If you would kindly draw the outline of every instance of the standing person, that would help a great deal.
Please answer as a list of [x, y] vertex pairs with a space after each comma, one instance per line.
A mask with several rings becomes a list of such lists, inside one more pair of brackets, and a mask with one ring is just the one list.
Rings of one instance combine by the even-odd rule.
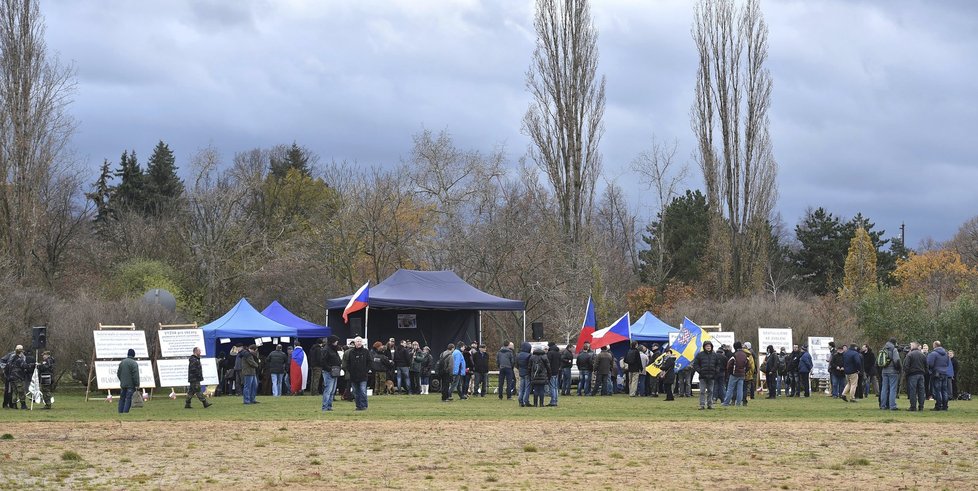
[[757, 363], [751, 348], [751, 342], [744, 342], [742, 346], [742, 350], [747, 356], [747, 366], [745, 375], [743, 403], [745, 407], [748, 402], [748, 398], [753, 399], [755, 394], [757, 376]]
[[461, 344], [456, 346], [452, 354], [452, 393], [457, 391], [460, 400], [464, 400], [468, 398], [465, 389], [465, 383], [469, 369], [464, 355], [462, 351], [465, 347]]
[[549, 385], [550, 402], [548, 406], [557, 406], [558, 401], [559, 375], [561, 363], [561, 353], [556, 343], [551, 341], [548, 345], [548, 349], [546, 353], [548, 361], [548, 371], [550, 376]]
[[902, 366], [902, 362], [896, 347], [896, 342], [895, 338], [890, 338], [882, 349], [884, 353], [883, 355], [877, 354], [877, 367], [881, 368], [882, 380], [882, 384], [880, 392], [880, 409], [885, 410], [899, 410], [896, 403], [897, 388]]
[[286, 368], [289, 363], [287, 356], [281, 344], [277, 344], [274, 349], [266, 358], [266, 365], [270, 375], [271, 393], [273, 397], [280, 397], [285, 376]]
[[[933, 388], [930, 371], [925, 371], [924, 376], [924, 383], [926, 394], [926, 400], [933, 400]], [[921, 346], [921, 352], [925, 357], [925, 358], [929, 357], [930, 350], [927, 344], [923, 343]]]
[[404, 339], [400, 344], [395, 350], [393, 355], [396, 372], [397, 392], [407, 394], [411, 394], [411, 381], [410, 370], [413, 357], [413, 352]]
[[858, 386], [858, 382], [859, 374], [862, 369], [862, 355], [859, 353], [857, 344], [850, 344], [848, 349], [843, 354], [843, 364], [845, 377], [847, 382], [843, 390], [841, 397], [843, 401], [857, 402], [856, 397], [856, 390]]
[[[552, 390], [553, 383], [551, 382], [554, 370], [551, 369], [550, 358], [541, 348], [537, 348], [532, 353], [531, 357], [529, 358], [530, 376], [533, 387], [533, 407], [543, 407], [545, 389], [549, 384]], [[550, 406], [557, 406], [553, 402]]]
[[674, 401], [673, 387], [676, 378], [675, 365], [676, 359], [674, 352], [671, 348], [667, 348], [662, 355], [663, 359], [660, 365], [661, 371], [659, 375], [663, 382], [663, 386], [665, 390], [666, 397], [665, 401]]
[[529, 377], [529, 367], [528, 362], [531, 355], [531, 344], [525, 341], [521, 343], [520, 353], [517, 356], [517, 368], [520, 379], [518, 399], [521, 408], [529, 406], [529, 399], [531, 388]]
[[958, 382], [957, 384], [959, 369], [959, 362], [955, 355], [953, 350], [948, 350], [948, 356], [950, 360], [952, 376], [950, 377], [951, 389], [951, 400], [957, 400], [959, 395], [958, 390]]
[[120, 382], [120, 397], [118, 405], [118, 410], [119, 414], [128, 413], [131, 407], [131, 402], [133, 394], [139, 386], [140, 379], [138, 362], [135, 359], [135, 349], [129, 349], [127, 353], [127, 358], [121, 361], [117, 370], [117, 376]]
[[474, 377], [474, 384], [473, 395], [481, 397], [485, 397], [488, 389], [489, 356], [486, 350], [486, 346], [482, 344], [472, 354]]
[[604, 396], [609, 396], [613, 395], [613, 391], [608, 390], [609, 385], [608, 380], [611, 376], [614, 363], [614, 358], [610, 352], [608, 346], [603, 346], [592, 362], [594, 370], [597, 374], [597, 380], [593, 382], [594, 388], [592, 393]]
[[879, 392], [879, 383], [878, 372], [876, 364], [876, 354], [867, 344], [863, 344], [861, 351], [863, 356], [864, 384], [864, 388], [863, 392], [865, 397], [871, 393], [878, 396]]
[[337, 387], [337, 382], [340, 377], [342, 362], [339, 352], [339, 338], [334, 335], [330, 335], [320, 347], [320, 362], [322, 370], [323, 393], [322, 402], [322, 411], [332, 411], [332, 405]]
[[799, 362], [801, 357], [801, 353], [799, 345], [793, 345], [792, 352], [787, 356], [786, 361], [787, 387], [787, 397], [796, 397], [799, 392]]
[[732, 402], [736, 406], [740, 406], [743, 402], [744, 381], [747, 373], [749, 357], [742, 349], [742, 343], [736, 340], [733, 346], [734, 351], [726, 366], [726, 370], [729, 375], [725, 398], [722, 406], [730, 406]]
[[367, 410], [368, 406], [367, 395], [367, 380], [371, 362], [371, 354], [364, 346], [364, 339], [358, 336], [354, 340], [354, 347], [345, 352], [343, 358], [343, 368], [349, 381], [354, 397], [355, 405], [357, 411]]
[[515, 377], [513, 371], [516, 364], [515, 354], [513, 352], [510, 341], [505, 341], [496, 355], [497, 366], [499, 370], [497, 387], [498, 393], [498, 398], [501, 400], [505, 391], [506, 398], [510, 400], [514, 392]]
[[8, 355], [6, 365], [4, 369], [6, 372], [6, 380], [9, 386], [10, 396], [9, 408], [16, 409], [18, 400], [22, 410], [27, 410], [26, 399], [25, 382], [27, 374], [27, 359], [22, 345], [16, 345], [13, 353]]
[[471, 394], [473, 384], [472, 383], [474, 372], [473, 354], [478, 351], [478, 345], [474, 343], [470, 346], [459, 345], [463, 347], [461, 351], [465, 365], [465, 371], [463, 375], [461, 387], [462, 392], [466, 397]]
[[429, 394], [430, 380], [432, 370], [432, 366], [434, 362], [433, 357], [431, 354], [429, 346], [425, 346], [421, 351], [423, 359], [421, 365], [419, 373], [419, 382], [421, 386], [421, 394], [425, 395]]
[[766, 384], [768, 387], [768, 399], [775, 399], [777, 395], [777, 380], [780, 362], [773, 345], [769, 345], [766, 349], [767, 356], [766, 356], [764, 369]]
[[691, 365], [693, 370], [699, 374], [700, 395], [699, 402], [699, 409], [703, 410], [704, 408], [713, 409], [714, 391], [716, 375], [722, 368], [721, 362], [722, 358], [718, 353], [714, 352], [712, 341], [707, 340], [703, 342], [702, 349], [695, 357]]
[[801, 353], [798, 364], [798, 380], [799, 388], [796, 393], [796, 397], [799, 397], [801, 393], [801, 388], [804, 388], [804, 397], [809, 397], [811, 388], [810, 379], [810, 373], [813, 368], [813, 361], [807, 345], [803, 345], [801, 348]]
[[421, 383], [421, 368], [424, 361], [425, 353], [419, 346], [418, 342], [413, 342], [411, 346], [410, 377], [410, 383], [411, 389], [410, 394], [423, 394], [424, 392]]
[[188, 383], [189, 385], [185, 400], [185, 408], [190, 410], [194, 395], [200, 400], [205, 409], [211, 406], [202, 393], [200, 384], [203, 380], [202, 368], [200, 358], [200, 347], [194, 347], [193, 352], [188, 359]]
[[628, 393], [630, 397], [638, 397], [638, 375], [642, 370], [642, 366], [640, 353], [638, 349], [639, 341], [632, 341], [630, 347], [625, 356], [624, 362], [627, 366], [627, 372], [629, 381], [628, 385], [629, 389]]
[[577, 356], [577, 365], [579, 373], [579, 381], [577, 387], [577, 396], [587, 395], [591, 395], [591, 388], [592, 362], [593, 354], [590, 348], [590, 343], [585, 342], [582, 347], [582, 351]]
[[842, 392], [845, 384], [845, 368], [843, 364], [843, 355], [844, 345], [840, 344], [835, 346], [830, 358], [829, 364], [831, 385], [831, 394], [833, 398], [838, 398], [842, 396]]
[[449, 343], [445, 351], [442, 352], [438, 359], [436, 371], [440, 377], [441, 395], [442, 402], [448, 402], [453, 400], [452, 397], [453, 386], [452, 382], [454, 378], [453, 373], [453, 365], [455, 346], [453, 343]]
[[41, 355], [43, 360], [37, 366], [39, 383], [45, 410], [50, 410], [52, 406], [51, 390], [53, 385], [53, 378], [55, 366], [55, 360], [51, 356], [49, 351], [44, 351]]
[[250, 345], [247, 349], [242, 351], [240, 355], [241, 361], [242, 390], [243, 400], [243, 404], [257, 404], [256, 396], [257, 394], [257, 377], [259, 365], [257, 358], [257, 345]]
[[910, 404], [909, 411], [923, 411], [926, 397], [926, 392], [924, 386], [924, 375], [927, 370], [927, 360], [925, 355], [923, 355], [917, 342], [911, 342], [909, 351], [904, 360], [903, 367], [903, 371], [906, 378], [906, 389]]
[[567, 344], [564, 349], [560, 351], [560, 384], [562, 395], [569, 396], [571, 392], [572, 373], [572, 369], [574, 361], [574, 352], [571, 345]]
[[221, 395], [237, 395], [241, 385], [238, 381], [238, 372], [235, 368], [238, 360], [238, 354], [242, 348], [238, 345], [232, 347], [227, 357], [225, 357], [222, 364], [223, 368], [222, 387]]
[[721, 345], [717, 351], [717, 353], [721, 359], [721, 365], [716, 376], [716, 387], [715, 402], [722, 403], [725, 397], [728, 380], [728, 376], [726, 370], [727, 363], [732, 354], [731, 346], [726, 345]]
[[324, 380], [323, 375], [324, 370], [323, 359], [323, 349], [324, 341], [320, 338], [310, 347], [308, 355], [308, 364], [310, 373], [309, 388], [311, 395], [320, 395], [321, 384]]
[[948, 379], [951, 363], [946, 350], [943, 347], [941, 342], [935, 340], [932, 344], [934, 348], [927, 356], [927, 365], [933, 387], [932, 394], [935, 400], [935, 407], [931, 410], [938, 411], [947, 411], [949, 396]]
[[379, 395], [387, 391], [388, 370], [393, 367], [393, 363], [388, 357], [386, 353], [386, 346], [378, 341], [374, 343], [374, 352], [371, 359], [371, 367], [375, 376], [375, 381], [374, 394]]

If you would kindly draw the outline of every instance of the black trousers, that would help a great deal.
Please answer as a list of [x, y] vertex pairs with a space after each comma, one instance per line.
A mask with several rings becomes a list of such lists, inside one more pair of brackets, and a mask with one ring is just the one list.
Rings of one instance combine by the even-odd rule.
[[804, 391], [804, 396], [809, 398], [811, 389], [810, 380], [810, 372], [799, 372], [799, 388], [798, 393], [800, 393], [802, 388]]
[[442, 374], [440, 378], [441, 382], [441, 388], [442, 396], [441, 400], [447, 400], [451, 398], [451, 391], [452, 375], [450, 374], [446, 375]]

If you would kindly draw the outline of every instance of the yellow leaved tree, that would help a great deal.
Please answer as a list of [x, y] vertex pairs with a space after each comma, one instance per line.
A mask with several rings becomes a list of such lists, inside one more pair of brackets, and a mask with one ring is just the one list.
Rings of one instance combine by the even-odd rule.
[[918, 254], [910, 253], [907, 259], [898, 260], [896, 269], [893, 274], [894, 278], [900, 283], [900, 288], [910, 293], [917, 293], [925, 295], [932, 303], [936, 312], [940, 312], [941, 306], [945, 300], [950, 301], [954, 300], [957, 296], [973, 287], [978, 279], [978, 270], [971, 268], [964, 263], [958, 253], [946, 249], [942, 249]]
[[859, 227], [851, 240], [844, 266], [844, 274], [843, 285], [838, 292], [840, 299], [852, 300], [857, 299], [877, 289], [877, 252], [868, 233], [863, 227]]

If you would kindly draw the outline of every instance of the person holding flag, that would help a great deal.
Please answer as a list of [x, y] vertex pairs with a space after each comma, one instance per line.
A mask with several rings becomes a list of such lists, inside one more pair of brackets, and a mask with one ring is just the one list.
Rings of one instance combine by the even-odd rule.
[[292, 395], [301, 395], [307, 386], [308, 372], [308, 362], [303, 349], [300, 345], [296, 345], [293, 350], [291, 355], [290, 376], [291, 391]]

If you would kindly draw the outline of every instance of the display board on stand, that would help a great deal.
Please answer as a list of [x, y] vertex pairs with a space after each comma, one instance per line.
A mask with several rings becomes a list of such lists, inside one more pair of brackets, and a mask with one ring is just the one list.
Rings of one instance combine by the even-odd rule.
[[146, 342], [145, 331], [137, 330], [135, 324], [121, 325], [108, 325], [99, 323], [97, 329], [93, 331], [93, 339], [94, 343], [86, 389], [86, 401], [90, 400], [91, 386], [95, 381], [97, 390], [105, 390], [111, 398], [111, 390], [120, 388], [120, 383], [117, 376], [118, 367], [122, 360], [128, 357], [128, 350], [132, 348], [135, 352], [140, 372], [140, 387], [152, 391], [156, 386], [155, 377], [151, 361], [147, 359], [139, 360], [137, 358], [150, 358]]
[[831, 355], [831, 348], [828, 343], [835, 341], [833, 337], [808, 337], [808, 351], [812, 359], [813, 367], [810, 373], [810, 379], [829, 379], [829, 359]]
[[201, 366], [204, 379], [201, 386], [216, 387], [219, 381], [216, 358], [205, 358], [206, 352], [204, 341], [203, 332], [195, 322], [191, 324], [159, 324], [158, 334], [159, 340], [159, 355], [156, 361], [156, 367], [160, 382], [160, 387], [171, 387], [171, 396], [186, 395], [185, 389], [188, 385], [189, 358], [193, 353], [194, 348], [201, 348]]

